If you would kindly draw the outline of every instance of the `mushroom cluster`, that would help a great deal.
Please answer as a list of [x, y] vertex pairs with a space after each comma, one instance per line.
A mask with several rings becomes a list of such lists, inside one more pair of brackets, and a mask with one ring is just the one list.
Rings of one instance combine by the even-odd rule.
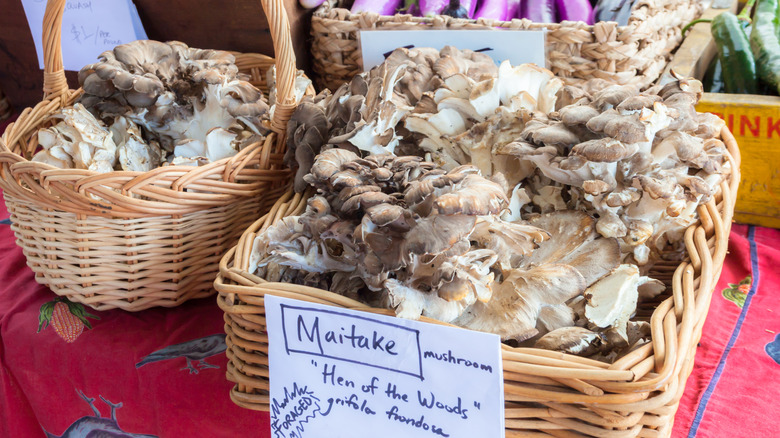
[[492, 132], [510, 142], [531, 111], [549, 112], [554, 109], [556, 94], [563, 84], [550, 71], [528, 64], [513, 67], [507, 61], [497, 66], [490, 57], [482, 53], [446, 47], [440, 51], [428, 48], [397, 49], [380, 65], [368, 72], [355, 77], [332, 94], [326, 91], [311, 101], [301, 105], [288, 124], [288, 152], [285, 161], [292, 167], [297, 167], [296, 186], [301, 191], [305, 186], [303, 179], [317, 154], [324, 149], [336, 147], [363, 154], [430, 155], [431, 160], [449, 170], [463, 164], [473, 164], [488, 174], [494, 173], [490, 165], [490, 149], [476, 144], [475, 136], [487, 142]]
[[[576, 325], [576, 314], [568, 305], [617, 270], [621, 258], [617, 239], [600, 237], [595, 231], [595, 220], [583, 212], [573, 211], [534, 215], [526, 221], [512, 221], [501, 218], [511, 208], [503, 178], [485, 179], [474, 166], [463, 165], [447, 171], [417, 156], [370, 155], [363, 159], [351, 151], [335, 148], [319, 153], [304, 181], [317, 190], [300, 216], [287, 217], [258, 234], [253, 243], [249, 270], [269, 281], [282, 281], [323, 288], [375, 306], [394, 309], [398, 317], [415, 319], [424, 316], [472, 329], [499, 334], [503, 339], [529, 343], [549, 331]], [[617, 313], [621, 318], [602, 317], [601, 331], [613, 328], [626, 331], [621, 312], [612, 309], [626, 304], [605, 299], [593, 305], [603, 313]], [[624, 287], [631, 289], [651, 280], [639, 276]]]
[[[717, 138], [724, 122], [710, 114], [699, 114], [694, 110], [703, 90], [699, 81], [676, 77], [670, 83], [641, 92], [631, 86], [607, 86], [595, 90], [564, 85], [548, 71], [531, 65], [512, 66], [506, 61], [497, 66], [483, 54], [449, 48], [438, 51], [431, 49], [397, 49], [381, 65], [355, 78], [331, 95], [325, 93], [301, 105], [288, 126], [288, 164], [298, 168], [295, 185], [300, 192], [306, 188], [303, 178], [317, 153], [332, 147], [343, 148], [360, 154], [383, 153], [424, 156], [448, 170], [467, 163], [478, 168], [485, 177], [502, 173], [510, 187], [510, 199], [526, 213], [576, 209], [598, 218], [597, 230], [602, 236], [620, 238], [623, 261], [641, 266], [646, 273], [669, 246], [681, 241], [683, 231], [697, 220], [697, 207], [708, 200], [731, 168], [724, 158], [725, 145]], [[520, 208], [514, 208], [514, 218], [520, 218]]]
[[[145, 171], [167, 164], [195, 166], [234, 155], [244, 147], [257, 141], [267, 134], [269, 107], [261, 92], [244, 80], [236, 65], [234, 56], [227, 52], [191, 48], [180, 42], [162, 42], [146, 40], [123, 44], [103, 53], [97, 63], [86, 66], [79, 72], [79, 80], [84, 91], [76, 109], [67, 108], [54, 116], [63, 119], [55, 127], [39, 131], [39, 143], [44, 147], [33, 159], [60, 167], [73, 167], [105, 172], [116, 170]], [[93, 161], [82, 151], [86, 147], [94, 148], [89, 139], [97, 132], [114, 143], [112, 148], [107, 144]], [[305, 78], [299, 78], [295, 86], [306, 88]]]
[[269, 281], [288, 281], [328, 289], [376, 306], [392, 308], [402, 318], [426, 316], [471, 329], [495, 333], [507, 341], [611, 361], [649, 340], [648, 322], [632, 320], [638, 303], [655, 298], [666, 289], [663, 283], [645, 276], [659, 259], [681, 255], [683, 231], [697, 220], [697, 207], [709, 200], [730, 170], [723, 142], [718, 138], [724, 123], [714, 116], [695, 112], [702, 84], [681, 77], [642, 92], [632, 87], [593, 83], [593, 88], [565, 86], [545, 69], [527, 65], [496, 64], [480, 53], [447, 49], [396, 49], [385, 63], [357, 77], [332, 94], [325, 92], [300, 104], [288, 126], [288, 163], [297, 168], [295, 190], [318, 189], [303, 215], [286, 219], [258, 236], [253, 246], [253, 269]]
[[701, 96], [701, 82], [677, 77], [672, 83], [640, 93], [630, 86], [611, 86], [593, 94], [581, 93], [566, 105], [556, 105], [556, 110], [547, 114], [536, 114], [514, 142], [493, 146], [494, 161], [517, 160], [522, 163], [531, 162], [537, 170], [523, 181], [530, 206], [542, 210], [579, 209], [599, 218], [596, 229], [602, 236], [619, 238], [626, 262], [638, 265], [646, 272], [665, 250], [681, 241], [684, 230], [696, 221], [698, 206], [708, 201], [730, 170], [730, 165], [725, 158], [725, 145], [717, 136], [724, 123], [712, 114], [696, 114], [695, 105]]

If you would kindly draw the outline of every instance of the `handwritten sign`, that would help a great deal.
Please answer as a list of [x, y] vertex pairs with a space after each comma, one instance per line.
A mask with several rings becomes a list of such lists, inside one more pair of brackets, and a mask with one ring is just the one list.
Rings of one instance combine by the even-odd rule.
[[432, 47], [438, 49], [449, 46], [483, 52], [491, 57], [498, 63], [508, 59], [512, 65], [531, 63], [541, 66], [546, 66], [545, 31], [541, 30], [365, 30], [359, 32], [359, 36], [364, 72], [383, 62], [386, 56], [398, 47]]
[[[147, 38], [136, 9], [131, 0], [67, 0], [63, 14], [62, 31], [62, 39], [63, 61], [65, 70], [79, 71], [84, 65], [95, 63], [101, 53], [118, 45]], [[40, 67], [43, 68], [42, 31], [43, 19], [46, 6], [46, 0], [22, 0], [23, 5], [36, 48]]]
[[499, 336], [331, 307], [267, 295], [265, 305], [269, 344], [271, 411], [271, 430], [273, 438], [298, 438], [330, 436], [343, 438], [384, 437], [476, 437], [495, 438], [504, 436], [503, 383]]

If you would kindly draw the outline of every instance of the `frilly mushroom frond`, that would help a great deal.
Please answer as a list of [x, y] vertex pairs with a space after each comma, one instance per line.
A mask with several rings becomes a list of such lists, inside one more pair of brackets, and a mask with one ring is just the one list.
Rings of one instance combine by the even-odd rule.
[[261, 92], [243, 79], [236, 66], [234, 56], [228, 52], [191, 48], [180, 42], [137, 41], [118, 46], [101, 54], [98, 62], [84, 67], [79, 73], [79, 80], [85, 92], [80, 101], [101, 119], [107, 120], [121, 116], [144, 128], [146, 143], [157, 142], [180, 158], [204, 157], [212, 161], [234, 154], [251, 141], [252, 133], [264, 135], [267, 131], [268, 105]]
[[504, 339], [523, 340], [536, 334], [537, 319], [543, 305], [550, 304], [561, 304], [581, 293], [586, 287], [584, 279], [575, 268], [567, 265], [551, 264], [533, 267], [527, 270], [511, 270], [503, 281], [493, 286], [493, 295], [487, 303], [477, 302], [463, 313], [459, 318], [453, 321], [454, 324], [470, 329], [498, 334]]
[[494, 280], [506, 264], [530, 252], [549, 235], [532, 225], [506, 222], [500, 218], [508, 204], [504, 186], [481, 176], [476, 168], [467, 165], [446, 171], [418, 157], [397, 157], [390, 155], [373, 155], [363, 158], [345, 149], [328, 149], [318, 155], [304, 180], [317, 189], [318, 194], [310, 199], [305, 212], [300, 217], [288, 218], [258, 235], [253, 246], [252, 266], [261, 271], [267, 266], [282, 266], [302, 271], [293, 277], [332, 281], [338, 272], [342, 281], [350, 282], [342, 275], [360, 279], [370, 293], [366, 300], [383, 301], [401, 316], [415, 318], [424, 315], [450, 322], [473, 304], [490, 301]]

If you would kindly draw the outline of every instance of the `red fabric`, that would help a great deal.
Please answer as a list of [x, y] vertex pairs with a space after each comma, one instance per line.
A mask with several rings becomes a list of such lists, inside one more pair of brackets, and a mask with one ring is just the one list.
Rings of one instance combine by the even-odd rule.
[[[675, 419], [672, 437], [777, 437], [776, 417], [780, 416], [780, 409], [776, 402], [780, 387], [780, 274], [777, 268], [780, 264], [780, 230], [756, 227], [751, 234], [754, 248], [752, 256], [749, 228], [745, 226], [734, 226], [730, 239], [730, 251], [710, 308], [696, 356], [694, 369], [689, 379]], [[731, 295], [727, 291], [747, 277], [751, 277], [748, 301], [741, 308]]]
[[[226, 357], [222, 348], [213, 356], [206, 359], [206, 363], [219, 368], [202, 368], [195, 374], [186, 369], [187, 360], [180, 356], [147, 364], [136, 369], [136, 364], [151, 353], [171, 345], [224, 333], [221, 312], [213, 299], [196, 300], [175, 309], [154, 309], [138, 313], [120, 311], [88, 312], [100, 316], [99, 320], [89, 318], [93, 328], [84, 330], [73, 343], [68, 343], [56, 333], [51, 325], [37, 333], [40, 306], [56, 298], [52, 292], [36, 283], [19, 249], [15, 246], [9, 225], [0, 225], [0, 345], [0, 382], [2, 389], [0, 400], [0, 437], [28, 437], [43, 436], [43, 429], [58, 437], [75, 421], [95, 427], [110, 427], [110, 407], [101, 397], [114, 404], [122, 403], [115, 416], [119, 428], [125, 432], [163, 436], [264, 436], [269, 427], [267, 414], [239, 408], [230, 401], [228, 392], [232, 385], [225, 378]], [[100, 411], [104, 421], [97, 421], [89, 404], [79, 394], [96, 399], [92, 404]]]

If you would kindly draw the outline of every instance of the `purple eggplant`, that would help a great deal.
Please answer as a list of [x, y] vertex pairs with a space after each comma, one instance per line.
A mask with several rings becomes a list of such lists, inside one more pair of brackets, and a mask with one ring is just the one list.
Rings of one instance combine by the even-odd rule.
[[580, 21], [585, 22], [588, 24], [594, 24], [591, 20], [592, 8], [589, 0], [556, 0], [556, 5], [560, 20], [575, 21]]
[[520, 11], [522, 0], [507, 0], [507, 20], [510, 20], [514, 18], [522, 18], [519, 16], [521, 9]]
[[525, 18], [538, 23], [557, 23], [556, 14], [556, 4], [555, 0], [524, 0], [521, 9], [521, 16], [518, 18]]
[[469, 18], [473, 17], [476, 6], [476, 0], [419, 0], [420, 10], [421, 16], [434, 15], [448, 15], [457, 18]]
[[623, 26], [628, 24], [632, 8], [637, 0], [599, 0], [594, 9], [594, 22], [605, 21], [614, 21]]
[[507, 4], [508, 0], [483, 0], [474, 15], [474, 19], [482, 18], [503, 21], [507, 20]]
[[387, 1], [379, 0], [355, 0], [351, 10], [352, 13], [371, 12], [383, 15], [395, 15], [397, 10], [401, 7], [403, 0], [391, 0]]
[[449, 4], [454, 2], [448, 0], [420, 0], [419, 2], [420, 12], [422, 16], [433, 15], [440, 14], [443, 9], [447, 8]]
[[317, 7], [324, 3], [324, 0], [299, 0], [300, 5], [304, 8], [308, 9], [312, 9]]

